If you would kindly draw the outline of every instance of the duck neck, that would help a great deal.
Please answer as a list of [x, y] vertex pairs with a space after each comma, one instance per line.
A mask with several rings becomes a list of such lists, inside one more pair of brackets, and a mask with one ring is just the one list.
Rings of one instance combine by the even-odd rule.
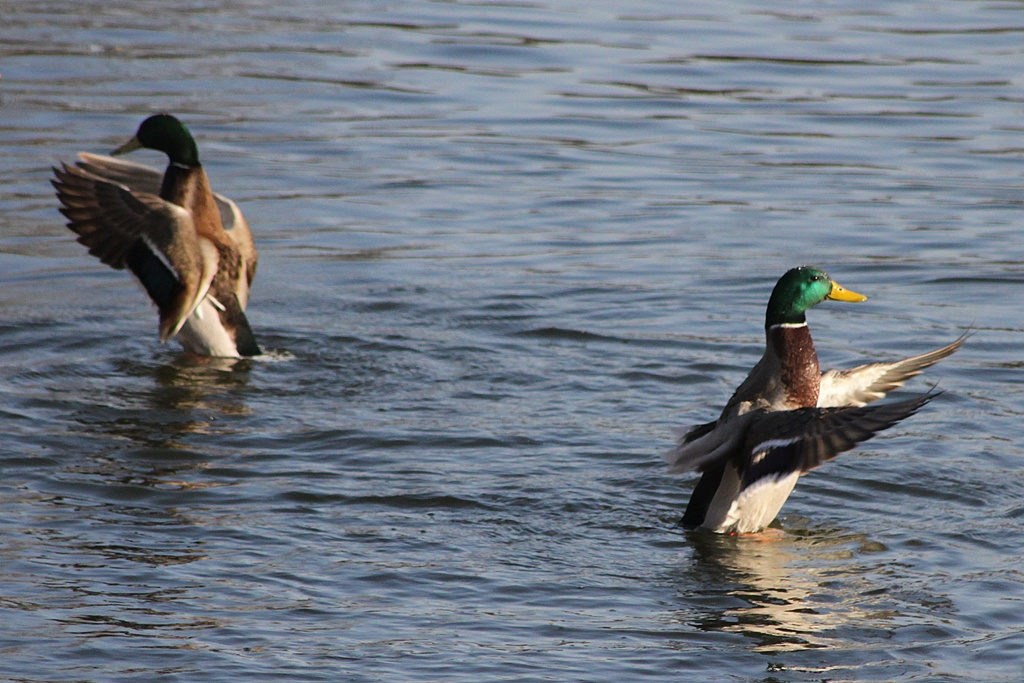
[[160, 198], [180, 206], [188, 208], [193, 199], [196, 187], [206, 175], [201, 166], [191, 166], [175, 163], [170, 163], [165, 170], [160, 191]]
[[800, 323], [781, 323], [768, 326], [766, 330], [768, 351], [774, 355], [778, 362], [780, 379], [790, 402], [800, 407], [813, 407], [817, 405], [820, 382], [820, 369], [812, 338], [806, 322]]
[[201, 165], [189, 166], [172, 163], [166, 169], [161, 186], [160, 197], [169, 202], [185, 208], [192, 214], [197, 232], [209, 237], [222, 233], [219, 210], [214, 199], [207, 175]]

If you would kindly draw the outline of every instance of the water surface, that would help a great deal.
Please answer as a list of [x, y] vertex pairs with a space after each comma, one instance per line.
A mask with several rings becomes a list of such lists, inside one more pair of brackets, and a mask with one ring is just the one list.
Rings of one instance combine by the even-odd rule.
[[[0, 446], [0, 677], [15, 680], [442, 680], [1017, 681], [1024, 666], [1022, 540], [1020, 289], [1024, 280], [1021, 223], [1024, 8], [1013, 2], [705, 3], [651, 2], [181, 2], [8, 2], [0, 36], [0, 387], [6, 438]], [[675, 527], [695, 478], [667, 476], [661, 458], [676, 428], [710, 419], [761, 352], [764, 302], [777, 276], [798, 263], [816, 263], [870, 301], [824, 304], [809, 316], [825, 367], [923, 353], [975, 328], [965, 348], [912, 385], [945, 390], [925, 411], [804, 479], [782, 512], [782, 530], [755, 539], [686, 535]], [[48, 168], [78, 151], [108, 152], [152, 112], [171, 111], [190, 124], [215, 187], [241, 203], [262, 253], [248, 315], [270, 359], [200, 362], [156, 341], [156, 316], [130, 278], [89, 258], [57, 214]], [[160, 166], [160, 155], [144, 151], [133, 158]]]

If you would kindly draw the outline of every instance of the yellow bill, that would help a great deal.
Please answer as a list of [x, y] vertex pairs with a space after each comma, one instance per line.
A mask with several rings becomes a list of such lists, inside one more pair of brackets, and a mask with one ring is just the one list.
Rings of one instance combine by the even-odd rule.
[[828, 299], [849, 302], [860, 302], [864, 301], [868, 298], [861, 294], [846, 289], [834, 281], [831, 281], [832, 288], [829, 294], [826, 298]]

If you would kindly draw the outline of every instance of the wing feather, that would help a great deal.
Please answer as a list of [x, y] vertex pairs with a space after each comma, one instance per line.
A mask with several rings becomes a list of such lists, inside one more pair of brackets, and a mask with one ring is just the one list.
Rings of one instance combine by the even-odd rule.
[[837, 407], [860, 407], [884, 397], [886, 393], [900, 387], [908, 380], [918, 375], [925, 369], [947, 357], [959, 349], [971, 332], [967, 332], [948, 345], [924, 354], [894, 362], [872, 363], [845, 370], [830, 370], [822, 374], [817, 406], [820, 408]]
[[145, 165], [118, 158], [81, 152], [77, 154], [76, 163], [77, 167], [94, 176], [126, 187], [133, 192], [140, 192], [153, 195], [159, 195], [162, 183], [163, 175], [161, 171]]
[[[174, 335], [205, 296], [217, 270], [218, 258], [216, 246], [198, 236], [191, 215], [188, 211], [153, 194], [133, 190], [130, 186], [94, 174], [87, 170], [62, 164], [61, 168], [54, 168], [53, 184], [62, 205], [61, 211], [69, 220], [68, 227], [78, 235], [78, 241], [102, 262], [116, 269], [128, 268], [140, 281], [160, 311], [160, 334], [162, 342]], [[136, 186], [147, 184], [146, 176], [139, 171]], [[118, 168], [140, 166], [118, 161]], [[122, 168], [121, 178], [129, 173]]]
[[733, 456], [736, 450], [743, 442], [748, 423], [754, 413], [746, 413], [728, 422], [727, 428], [718, 428], [718, 423], [710, 423], [696, 427], [684, 436], [677, 447], [667, 452], [664, 456], [670, 466], [669, 473], [681, 473], [696, 469], [702, 471]]
[[912, 415], [939, 394], [932, 392], [901, 401], [851, 408], [807, 408], [783, 412], [761, 413], [750, 427], [744, 445], [749, 457], [739, 460], [743, 486], [747, 486], [765, 477], [782, 476], [792, 472], [805, 473]]

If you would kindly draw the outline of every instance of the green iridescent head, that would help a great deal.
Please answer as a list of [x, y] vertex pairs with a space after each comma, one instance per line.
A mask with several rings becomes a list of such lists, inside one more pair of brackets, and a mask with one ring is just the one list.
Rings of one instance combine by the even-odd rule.
[[789, 270], [779, 279], [772, 292], [766, 312], [766, 327], [782, 324], [798, 324], [806, 322], [805, 314], [808, 309], [828, 299], [851, 302], [865, 301], [867, 297], [844, 288], [834, 281], [823, 271], [817, 268], [804, 266]]
[[152, 149], [166, 153], [171, 163], [187, 166], [199, 166], [198, 151], [194, 139], [184, 124], [175, 117], [167, 114], [157, 114], [148, 118], [141, 123], [134, 137], [111, 153], [116, 156], [142, 148]]

